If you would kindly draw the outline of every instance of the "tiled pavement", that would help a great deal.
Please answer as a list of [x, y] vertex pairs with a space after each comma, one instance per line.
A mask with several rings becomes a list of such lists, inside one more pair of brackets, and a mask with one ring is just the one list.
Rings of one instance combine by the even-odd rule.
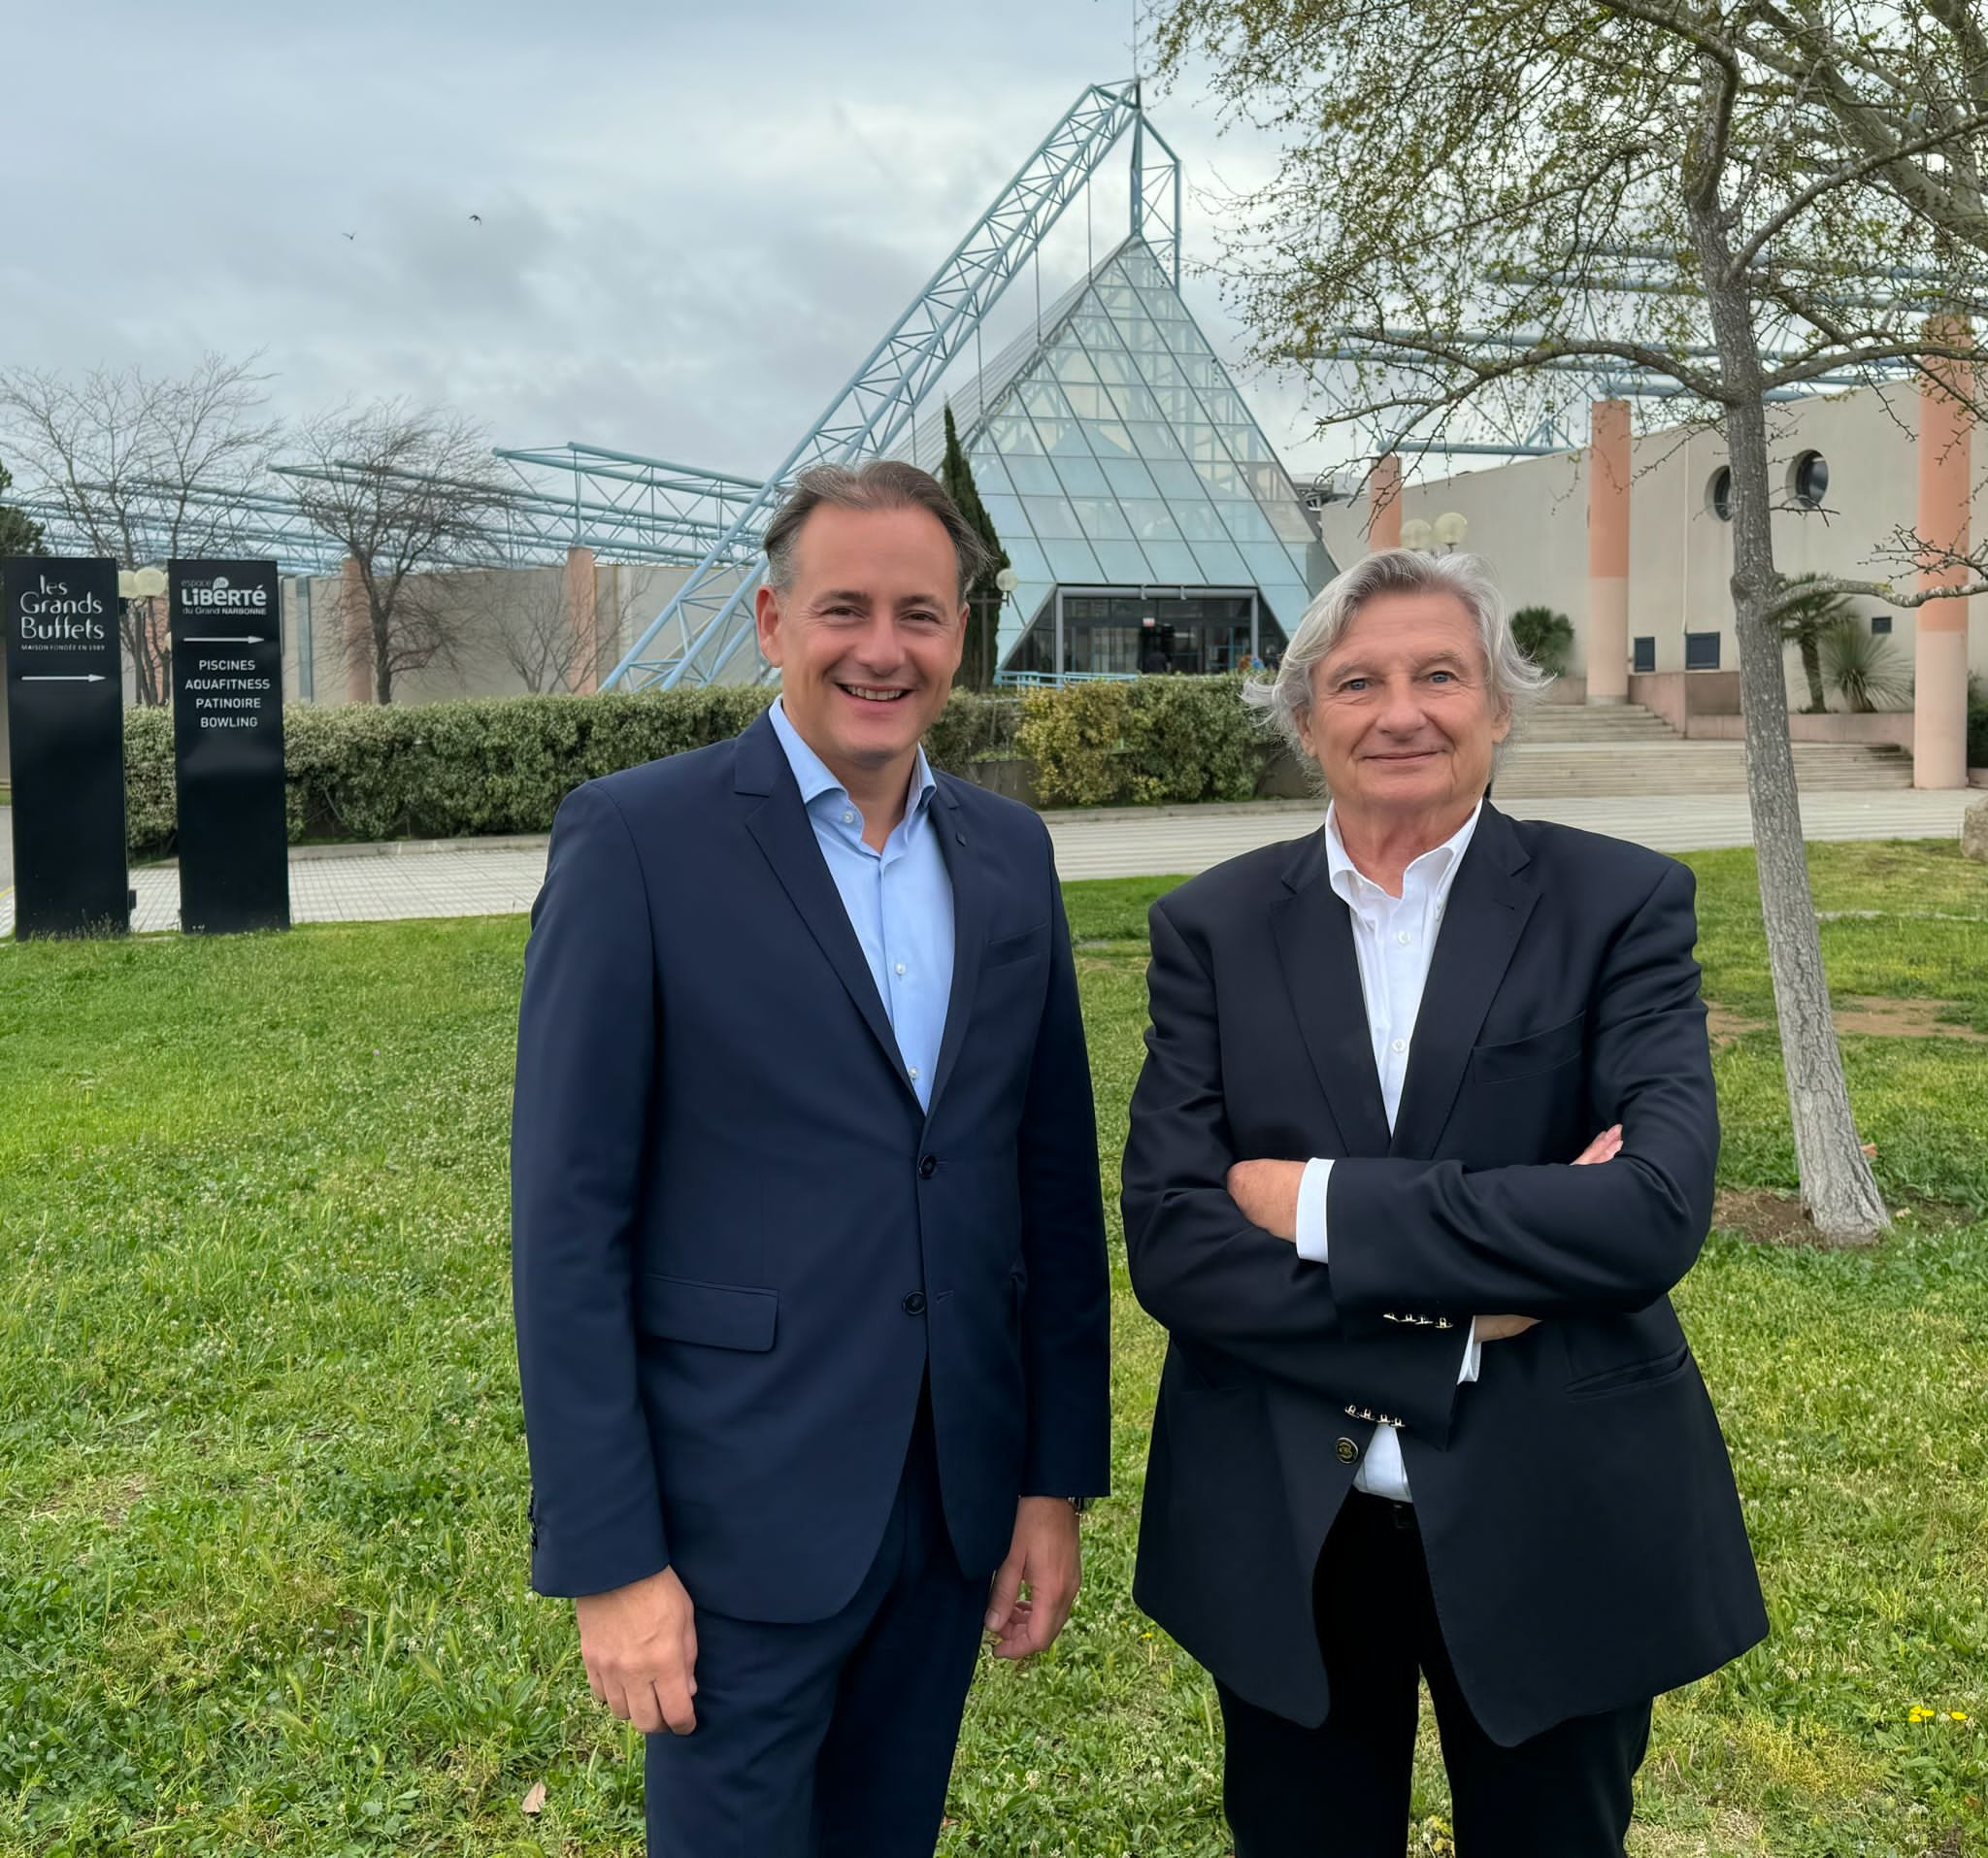
[[[517, 912], [528, 910], [544, 877], [545, 841], [536, 838], [401, 846], [299, 848], [292, 853], [290, 875], [293, 918], [298, 922], [353, 921]], [[1139, 810], [1047, 815], [1060, 874], [1067, 879], [1197, 872], [1244, 850], [1302, 835], [1316, 822], [1315, 807], [1266, 803], [1252, 806]], [[1514, 800], [1507, 809], [1517, 816], [1557, 820], [1672, 851], [1746, 845], [1751, 837], [1743, 795]], [[1805, 832], [1810, 840], [1956, 838], [1965, 807], [1984, 796], [1976, 791], [1927, 793], [1905, 791], [1813, 793], [1804, 800]], [[178, 873], [172, 866], [153, 866], [132, 874], [140, 904], [132, 926], [139, 931], [174, 930], [178, 920]], [[11, 891], [0, 892], [0, 935], [12, 934], [14, 908]]]

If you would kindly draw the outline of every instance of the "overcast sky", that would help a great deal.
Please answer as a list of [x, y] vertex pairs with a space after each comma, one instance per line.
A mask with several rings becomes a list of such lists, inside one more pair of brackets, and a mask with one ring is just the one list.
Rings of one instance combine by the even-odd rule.
[[[276, 412], [300, 417], [348, 396], [404, 395], [463, 410], [506, 446], [585, 441], [721, 469], [760, 473], [778, 464], [1082, 86], [1130, 73], [1133, 0], [991, 0], [969, 6], [736, 0], [729, 6], [601, 0], [586, 9], [503, 0], [352, 0], [310, 12], [237, 0], [70, 0], [13, 13], [7, 50], [8, 240], [0, 255], [0, 361], [74, 372], [104, 363], [177, 371], [207, 350], [262, 356]], [[1186, 160], [1190, 193], [1261, 179], [1273, 152], [1246, 132], [1224, 137], [1210, 101], [1187, 87], [1157, 101], [1153, 116]], [[1241, 375], [1238, 382], [1295, 469], [1332, 461], [1289, 385]], [[1087, 231], [1081, 203], [1068, 212], [1040, 278], [1045, 303], [1082, 270]], [[1190, 280], [1185, 293], [1220, 351], [1233, 360], [1244, 343], [1211, 280]], [[1126, 226], [1122, 151], [1087, 227], [1099, 254]], [[1189, 200], [1187, 256], [1213, 258], [1209, 202]], [[1012, 284], [996, 336], [1033, 313], [1034, 275]]]

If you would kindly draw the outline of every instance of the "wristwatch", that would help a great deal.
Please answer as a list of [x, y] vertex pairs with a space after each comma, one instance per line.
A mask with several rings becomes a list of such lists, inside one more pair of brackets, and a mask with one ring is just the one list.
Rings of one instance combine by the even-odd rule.
[[1082, 1516], [1091, 1509], [1095, 1501], [1094, 1497], [1084, 1496], [1072, 1496], [1066, 1498], [1076, 1515]]

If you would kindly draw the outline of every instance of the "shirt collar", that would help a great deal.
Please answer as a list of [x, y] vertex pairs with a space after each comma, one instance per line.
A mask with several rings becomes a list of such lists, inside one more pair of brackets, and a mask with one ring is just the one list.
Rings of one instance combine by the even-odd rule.
[[[1459, 830], [1446, 841], [1411, 861], [1404, 874], [1403, 896], [1406, 900], [1411, 887], [1430, 886], [1439, 896], [1447, 891], [1473, 837], [1484, 805], [1480, 799]], [[1385, 891], [1358, 870], [1342, 845], [1335, 804], [1329, 805], [1324, 832], [1329, 879], [1333, 890], [1351, 906], [1363, 891], [1385, 897]]]
[[[784, 712], [783, 700], [777, 697], [769, 712], [771, 723], [788, 760], [805, 805], [811, 807], [820, 797], [831, 794], [846, 800], [846, 790], [828, 767], [801, 736]], [[907, 817], [922, 813], [937, 785], [921, 745], [917, 749], [908, 798]]]

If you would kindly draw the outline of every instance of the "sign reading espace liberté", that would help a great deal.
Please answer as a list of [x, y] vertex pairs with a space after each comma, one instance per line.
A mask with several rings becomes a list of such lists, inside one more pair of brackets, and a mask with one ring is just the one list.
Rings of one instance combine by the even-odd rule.
[[114, 560], [11, 555], [0, 566], [0, 606], [4, 606], [7, 703], [9, 716], [17, 935], [23, 938], [127, 932], [129, 924], [117, 570]]
[[280, 590], [277, 564], [269, 561], [175, 560], [169, 564], [171, 631], [182, 928], [196, 934], [289, 927], [290, 919], [284, 795]]

